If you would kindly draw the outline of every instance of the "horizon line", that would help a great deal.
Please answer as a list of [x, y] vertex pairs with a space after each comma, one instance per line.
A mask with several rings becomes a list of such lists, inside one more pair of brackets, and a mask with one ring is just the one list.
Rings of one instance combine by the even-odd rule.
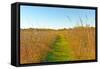
[[69, 29], [81, 27], [83, 28], [83, 27], [87, 28], [85, 27], [91, 27], [89, 28], [94, 27], [95, 29], [95, 26], [74, 26], [76, 27], [64, 28], [66, 27], [60, 28], [33, 28], [33, 27], [21, 28], [19, 29], [52, 29], [56, 30], [63, 29]]

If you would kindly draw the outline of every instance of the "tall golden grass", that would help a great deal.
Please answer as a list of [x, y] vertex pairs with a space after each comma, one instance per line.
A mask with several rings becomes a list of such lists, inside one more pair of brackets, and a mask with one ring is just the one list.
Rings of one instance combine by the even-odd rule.
[[[55, 39], [58, 34], [62, 34], [64, 36], [67, 41], [69, 45], [70, 50], [71, 48], [71, 53], [70, 51], [72, 59], [69, 61], [84, 60], [90, 60], [95, 59], [95, 28], [93, 27], [75, 27], [77, 28], [63, 29], [56, 30], [50, 29], [45, 30], [47, 29], [21, 29], [20, 34], [20, 62], [21, 64], [32, 63], [40, 63], [45, 61], [45, 57], [46, 57], [49, 51], [51, 51], [51, 44], [53, 43]], [[68, 54], [67, 52], [66, 54]]]

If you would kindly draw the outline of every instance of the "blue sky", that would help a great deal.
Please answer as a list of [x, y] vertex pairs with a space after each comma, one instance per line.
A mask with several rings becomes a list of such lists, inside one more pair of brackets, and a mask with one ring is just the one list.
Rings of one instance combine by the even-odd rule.
[[81, 24], [80, 21], [80, 17], [82, 20], [83, 25], [89, 24], [91, 26], [95, 26], [95, 10], [91, 9], [81, 9], [67, 8], [63, 8], [47, 7], [43, 7], [37, 6], [39, 7], [35, 6], [26, 6], [22, 5], [20, 11], [20, 13], [21, 17], [20, 15], [21, 20], [20, 18], [21, 24], [21, 28], [50, 28], [54, 29], [67, 28], [72, 28], [76, 26]]

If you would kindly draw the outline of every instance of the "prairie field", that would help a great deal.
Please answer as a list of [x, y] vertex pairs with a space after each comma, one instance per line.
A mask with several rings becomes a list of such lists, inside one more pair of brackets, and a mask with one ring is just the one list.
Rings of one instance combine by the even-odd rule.
[[70, 61], [87, 60], [91, 60], [95, 59], [95, 28], [93, 27], [80, 27], [76, 28], [62, 29], [54, 30], [56, 29], [36, 29], [32, 28], [26, 29], [21, 29], [20, 32], [20, 62], [21, 64], [34, 63], [50, 62], [65, 61]]

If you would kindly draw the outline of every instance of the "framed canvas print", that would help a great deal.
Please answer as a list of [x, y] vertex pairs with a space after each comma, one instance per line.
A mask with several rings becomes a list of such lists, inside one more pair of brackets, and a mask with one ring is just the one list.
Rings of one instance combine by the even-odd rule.
[[30, 3], [16, 2], [11, 5], [11, 64], [15, 66], [20, 66], [37, 65], [56, 64], [72, 63], [91, 62], [96, 62], [97, 60], [97, 7], [79, 6], [64, 5], [50, 4], [46, 4]]

